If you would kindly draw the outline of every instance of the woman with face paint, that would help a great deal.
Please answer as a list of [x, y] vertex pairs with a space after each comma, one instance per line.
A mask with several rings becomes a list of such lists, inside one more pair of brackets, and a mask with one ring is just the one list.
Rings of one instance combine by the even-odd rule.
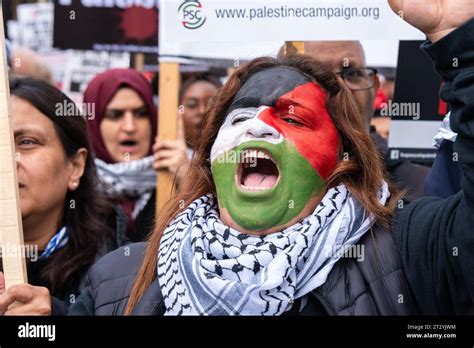
[[[73, 102], [58, 90], [45, 82], [26, 78], [11, 80], [10, 85], [12, 118], [16, 151], [20, 204], [25, 245], [26, 245], [28, 285], [24, 285], [17, 294], [19, 303], [25, 301], [22, 296], [43, 298], [50, 303], [58, 303], [62, 301], [67, 305], [74, 302], [84, 285], [85, 273], [96, 259], [117, 247], [113, 231], [115, 214], [112, 208], [96, 190], [97, 178], [90, 144], [88, 140], [85, 120], [80, 115]], [[15, 300], [8, 294], [3, 294], [5, 285], [1, 274], [0, 279], [0, 314], [4, 314], [5, 310]], [[7, 314], [27, 313], [31, 306], [9, 310]], [[47, 306], [40, 306], [40, 313], [48, 313]], [[68, 105], [64, 110], [57, 106]], [[65, 109], [72, 114], [64, 114]]]
[[[262, 58], [251, 61], [233, 74], [213, 102], [204, 122], [201, 142], [180, 192], [157, 222], [156, 229], [147, 244], [131, 245], [132, 258], [123, 256], [123, 251], [117, 250], [101, 260], [91, 273], [92, 286], [71, 310], [71, 314], [200, 315], [386, 315], [431, 314], [465, 314], [474, 312], [474, 237], [472, 233], [474, 202], [474, 157], [471, 150], [474, 145], [474, 75], [473, 46], [474, 9], [464, 1], [446, 4], [444, 9], [429, 0], [403, 6], [393, 0], [392, 5], [397, 13], [402, 10], [405, 19], [428, 34], [429, 40], [423, 47], [433, 58], [446, 83], [440, 95], [452, 105], [452, 125], [460, 135], [457, 144], [466, 179], [462, 192], [446, 200], [424, 199], [403, 208], [401, 197], [387, 181], [380, 158], [362, 122], [350, 93], [327, 66], [302, 55], [278, 59]], [[123, 282], [112, 290], [102, 285], [118, 278]], [[452, 56], [462, 61], [462, 68], [452, 68]]]
[[[466, 314], [474, 312], [474, 236], [472, 232], [474, 204], [474, 98], [474, 18], [474, 9], [465, 1], [444, 3], [444, 8], [429, 0], [414, 2], [390, 2], [396, 12], [403, 11], [405, 20], [426, 33], [431, 41], [424, 44], [446, 82], [440, 95], [452, 105], [452, 127], [458, 133], [457, 147], [465, 175], [463, 191], [445, 200], [427, 198], [406, 207], [400, 206], [400, 196], [387, 181], [380, 158], [359, 115], [350, 93], [326, 65], [304, 56], [256, 59], [234, 72], [213, 102], [204, 122], [202, 140], [179, 193], [159, 219], [149, 242], [130, 245], [128, 255], [119, 249], [100, 260], [89, 273], [90, 285], [70, 309], [69, 314], [198, 315], [387, 315], [430, 314]], [[456, 67], [451, 66], [454, 56], [462, 63]]]
[[[151, 86], [145, 78], [133, 69], [111, 69], [95, 77], [90, 83], [84, 94], [84, 101], [94, 112], [88, 115], [88, 128], [96, 158], [96, 163], [101, 180], [106, 184], [105, 191], [112, 201], [120, 204], [128, 219], [127, 237], [134, 241], [141, 241], [148, 235], [154, 223], [155, 205], [156, 170], [167, 169], [175, 173], [180, 165], [187, 162], [185, 142], [182, 135], [177, 141], [156, 141], [157, 119], [156, 109], [153, 103]], [[179, 119], [181, 129], [183, 128], [181, 119]]]
[[[317, 289], [334, 281], [339, 273], [352, 265], [335, 267], [349, 250], [374, 227], [379, 232], [389, 224], [397, 195], [389, 202], [389, 186], [385, 181], [381, 162], [350, 97], [350, 92], [342, 87], [328, 66], [303, 56], [293, 56], [280, 60], [265, 58], [255, 59], [232, 75], [212, 105], [203, 132], [203, 138], [209, 140], [200, 144], [195, 161], [179, 195], [166, 212], [168, 221], [159, 221], [156, 234], [152, 238], [125, 313], [150, 314], [150, 301], [157, 300], [158, 290], [164, 300], [153, 314], [182, 315], [252, 315], [323, 314], [329, 312], [315, 296], [325, 299], [327, 293], [318, 294]], [[388, 266], [378, 277], [398, 270]], [[180, 200], [184, 201], [185, 209], [176, 214]], [[407, 306], [402, 306], [400, 312], [408, 311]], [[139, 284], [150, 284], [148, 290]]]

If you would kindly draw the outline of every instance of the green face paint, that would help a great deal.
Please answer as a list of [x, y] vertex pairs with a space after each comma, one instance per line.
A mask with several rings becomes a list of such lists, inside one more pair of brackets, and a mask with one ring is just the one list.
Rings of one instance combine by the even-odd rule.
[[[268, 229], [277, 226], [284, 225], [301, 213], [312, 197], [319, 193], [325, 184], [323, 180], [309, 163], [293, 145], [284, 140], [276, 144], [265, 141], [247, 141], [215, 158], [212, 163], [211, 168], [220, 207], [225, 209], [236, 223], [245, 229], [255, 231]], [[261, 190], [251, 191], [243, 188], [241, 183], [242, 177], [246, 171], [243, 167], [241, 155], [250, 149], [261, 150], [270, 156], [277, 166], [279, 174], [278, 180], [272, 188]], [[260, 159], [254, 157], [255, 162], [258, 168]]]
[[[236, 95], [220, 128], [210, 152], [212, 173], [222, 217], [249, 231], [262, 231], [279, 228], [298, 219], [312, 207], [314, 197], [319, 194], [338, 163], [339, 149], [339, 140], [338, 133], [326, 108], [327, 97], [325, 92], [316, 84], [294, 69], [278, 67], [260, 71], [249, 78]], [[256, 168], [249, 168], [246, 159], [253, 159], [256, 164]]]

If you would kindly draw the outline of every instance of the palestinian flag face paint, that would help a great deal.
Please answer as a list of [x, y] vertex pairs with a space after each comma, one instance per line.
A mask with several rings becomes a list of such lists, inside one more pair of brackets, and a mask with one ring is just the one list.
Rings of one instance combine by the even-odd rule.
[[264, 230], [285, 225], [299, 215], [310, 202], [313, 197], [319, 193], [337, 164], [339, 149], [339, 140], [337, 131], [326, 109], [326, 94], [320, 87], [295, 69], [280, 67], [262, 71], [252, 76], [243, 86], [234, 99], [225, 121], [220, 130], [211, 151], [211, 168], [219, 202], [220, 210], [225, 209], [234, 222], [245, 229], [255, 231]]

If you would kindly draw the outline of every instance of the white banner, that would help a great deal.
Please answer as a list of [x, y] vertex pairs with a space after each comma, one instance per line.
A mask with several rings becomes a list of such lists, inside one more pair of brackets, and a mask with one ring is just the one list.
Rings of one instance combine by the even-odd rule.
[[[232, 51], [243, 51], [237, 46], [260, 42], [268, 47], [271, 42], [322, 40], [421, 40], [426, 37], [419, 31], [406, 23], [390, 9], [386, 1], [376, 0], [353, 0], [349, 1], [333, 0], [299, 0], [295, 1], [271, 0], [206, 0], [196, 1], [162, 0], [160, 6], [160, 55], [194, 56], [193, 52], [202, 45], [216, 48], [209, 56], [218, 58], [232, 56]], [[242, 57], [241, 52], [233, 57]], [[221, 54], [216, 47], [221, 47]]]
[[52, 50], [53, 36], [53, 23], [54, 15], [53, 10], [55, 6], [51, 3], [45, 3], [23, 4], [18, 5], [16, 9], [18, 20], [18, 33], [17, 38], [20, 42], [15, 42], [20, 46], [27, 47], [36, 51], [48, 51]]

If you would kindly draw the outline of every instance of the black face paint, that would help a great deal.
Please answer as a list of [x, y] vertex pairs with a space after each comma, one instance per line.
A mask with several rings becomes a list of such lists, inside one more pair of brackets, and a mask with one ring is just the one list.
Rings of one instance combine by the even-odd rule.
[[248, 79], [237, 93], [232, 103], [227, 112], [227, 114], [233, 110], [239, 108], [267, 106], [274, 106], [279, 97], [289, 92], [298, 86], [312, 81], [309, 78], [293, 68], [285, 67], [276, 67], [263, 70], [255, 74]]

